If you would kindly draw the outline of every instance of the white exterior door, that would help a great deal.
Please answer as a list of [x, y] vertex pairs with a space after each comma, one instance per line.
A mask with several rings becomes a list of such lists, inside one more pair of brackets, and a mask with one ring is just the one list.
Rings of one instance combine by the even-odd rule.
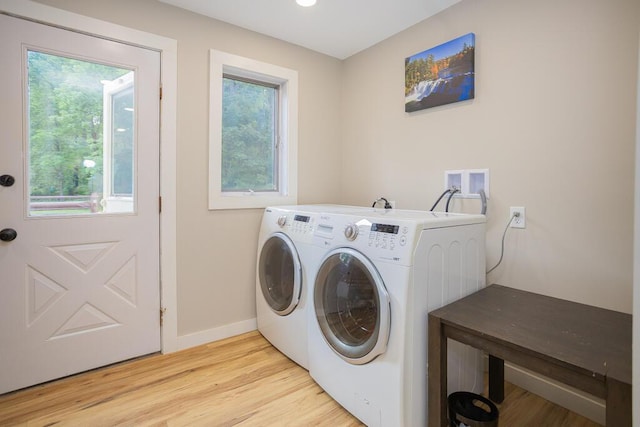
[[160, 350], [159, 219], [159, 108], [160, 56], [158, 52], [0, 15], [0, 177], [0, 259], [0, 393], [2, 393]]

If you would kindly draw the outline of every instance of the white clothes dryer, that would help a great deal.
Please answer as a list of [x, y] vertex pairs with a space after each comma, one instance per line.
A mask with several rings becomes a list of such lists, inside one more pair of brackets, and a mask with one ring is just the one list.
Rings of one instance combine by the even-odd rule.
[[[427, 318], [428, 312], [471, 293], [485, 286], [485, 216], [477, 215], [335, 206], [326, 207], [315, 226], [314, 245], [326, 253], [317, 263], [317, 272], [311, 294], [308, 338], [309, 348], [309, 371], [314, 380], [341, 405], [368, 426], [409, 427], [427, 425]], [[461, 390], [481, 392], [483, 385], [481, 353], [463, 344], [451, 343], [449, 350], [449, 392]]]
[[256, 310], [258, 331], [276, 348], [303, 368], [308, 369], [308, 344], [307, 340], [308, 322], [308, 291], [311, 280], [309, 271], [317, 269], [317, 265], [310, 266], [312, 249], [317, 253], [312, 244], [314, 225], [317, 221], [315, 212], [305, 212], [303, 206], [267, 207], [264, 212], [258, 242], [256, 277]]

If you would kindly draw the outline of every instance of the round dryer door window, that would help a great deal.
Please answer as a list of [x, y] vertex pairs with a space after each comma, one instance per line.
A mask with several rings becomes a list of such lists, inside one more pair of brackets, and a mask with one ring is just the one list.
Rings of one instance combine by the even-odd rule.
[[321, 331], [327, 342], [340, 357], [353, 364], [362, 364], [367, 363], [386, 350], [390, 328], [390, 303], [388, 294], [381, 278], [374, 265], [360, 252], [347, 248], [332, 250], [325, 258], [316, 277], [314, 293], [314, 302], [316, 317]]
[[265, 242], [260, 253], [258, 272], [262, 293], [270, 308], [276, 313], [283, 316], [293, 312], [299, 301], [302, 284], [302, 272], [301, 265], [297, 251], [292, 241], [285, 235], [281, 233], [276, 233]]

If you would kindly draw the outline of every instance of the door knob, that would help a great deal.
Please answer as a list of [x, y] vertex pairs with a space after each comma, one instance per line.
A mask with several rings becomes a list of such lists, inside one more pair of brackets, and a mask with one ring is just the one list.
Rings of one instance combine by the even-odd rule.
[[5, 228], [5, 229], [0, 230], [0, 240], [2, 241], [9, 242], [14, 240], [17, 236], [17, 232], [13, 229], [9, 228]]
[[0, 185], [5, 187], [9, 187], [13, 185], [15, 181], [15, 179], [13, 176], [9, 175], [1, 175], [0, 178]]

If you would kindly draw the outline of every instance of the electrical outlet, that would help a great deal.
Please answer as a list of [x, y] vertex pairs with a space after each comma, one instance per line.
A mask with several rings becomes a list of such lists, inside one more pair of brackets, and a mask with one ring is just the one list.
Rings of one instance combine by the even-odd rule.
[[526, 228], [526, 216], [525, 207], [510, 207], [510, 218], [516, 214], [517, 216], [513, 218], [510, 223], [510, 228]]

